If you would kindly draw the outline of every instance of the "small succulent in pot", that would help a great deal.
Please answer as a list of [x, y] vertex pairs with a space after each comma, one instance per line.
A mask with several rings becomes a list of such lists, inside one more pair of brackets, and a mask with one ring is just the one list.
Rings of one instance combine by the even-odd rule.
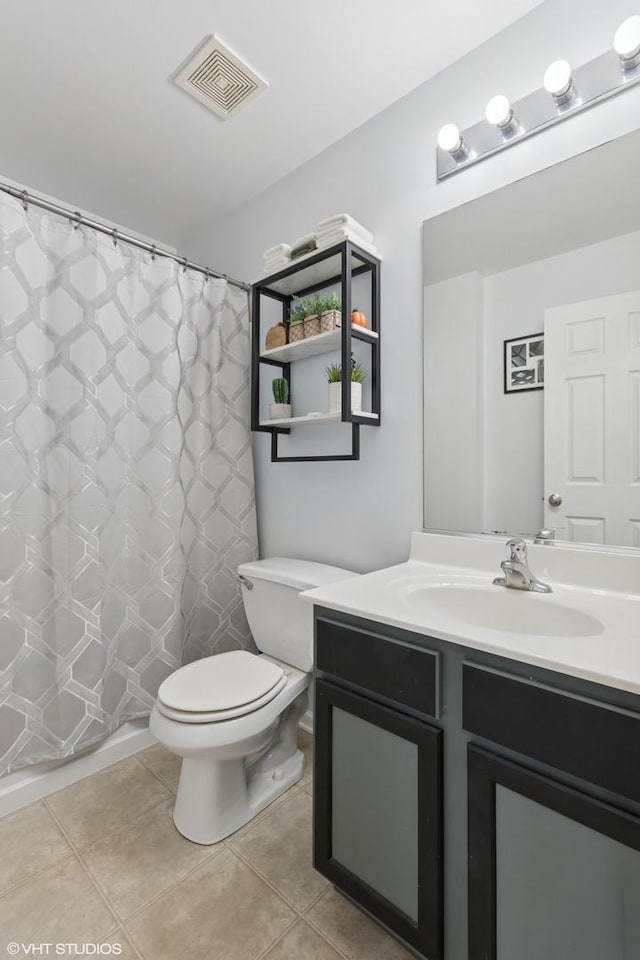
[[272, 381], [272, 390], [275, 403], [284, 404], [288, 403], [289, 395], [289, 385], [286, 379], [282, 378], [277, 378]]
[[270, 404], [269, 411], [270, 419], [287, 419], [291, 417], [292, 413], [292, 409], [289, 400], [289, 384], [287, 380], [283, 378], [277, 378], [272, 381], [272, 390], [275, 403]]
[[[325, 368], [329, 385], [329, 413], [341, 413], [342, 407], [342, 364], [336, 363]], [[356, 361], [352, 357], [351, 364], [351, 406], [352, 412], [360, 412], [362, 408], [362, 384], [366, 377], [367, 373], [361, 363]]]
[[[367, 371], [360, 362], [352, 359], [351, 364], [351, 381], [357, 383], [361, 383], [366, 379]], [[327, 378], [329, 383], [342, 382], [342, 364], [336, 363], [326, 367]]]

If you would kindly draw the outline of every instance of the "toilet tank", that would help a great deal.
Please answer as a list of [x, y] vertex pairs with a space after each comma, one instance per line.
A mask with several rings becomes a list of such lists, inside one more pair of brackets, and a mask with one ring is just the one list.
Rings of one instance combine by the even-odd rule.
[[312, 666], [313, 636], [313, 605], [298, 596], [302, 591], [355, 576], [354, 572], [324, 564], [294, 559], [275, 557], [242, 564], [238, 567], [238, 573], [244, 580], [242, 592], [246, 614], [255, 643], [259, 650], [282, 662], [308, 672]]

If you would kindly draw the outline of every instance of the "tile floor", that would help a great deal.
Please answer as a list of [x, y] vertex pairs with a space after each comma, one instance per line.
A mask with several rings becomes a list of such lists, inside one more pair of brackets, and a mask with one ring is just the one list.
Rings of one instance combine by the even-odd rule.
[[0, 820], [0, 956], [10, 943], [103, 944], [100, 956], [108, 955], [108, 944], [119, 944], [121, 960], [338, 960], [405, 960], [411, 955], [337, 893], [311, 866], [311, 737], [300, 734], [307, 765], [303, 779], [240, 831], [214, 846], [202, 847], [187, 841], [174, 828], [171, 815], [180, 762], [157, 744]]

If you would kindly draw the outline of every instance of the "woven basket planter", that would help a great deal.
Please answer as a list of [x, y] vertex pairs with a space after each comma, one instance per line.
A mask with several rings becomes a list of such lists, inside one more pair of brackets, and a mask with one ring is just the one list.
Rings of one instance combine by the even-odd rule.
[[305, 322], [301, 321], [294, 323], [290, 323], [289, 328], [289, 343], [294, 343], [305, 339]]
[[318, 335], [321, 331], [320, 315], [309, 315], [304, 320], [304, 337], [306, 338]]
[[332, 310], [326, 311], [320, 315], [320, 332], [322, 333], [331, 332], [336, 329], [341, 327], [342, 317], [340, 310]]

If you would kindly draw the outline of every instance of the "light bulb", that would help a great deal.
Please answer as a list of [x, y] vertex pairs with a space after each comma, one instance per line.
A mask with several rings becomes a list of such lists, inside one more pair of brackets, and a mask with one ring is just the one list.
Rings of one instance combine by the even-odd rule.
[[565, 60], [559, 60], [552, 63], [547, 69], [544, 75], [544, 87], [551, 96], [557, 99], [565, 97], [569, 92], [572, 86], [572, 77], [570, 64]]
[[438, 133], [438, 146], [443, 150], [452, 153], [456, 153], [461, 149], [463, 144], [459, 129], [455, 124], [450, 123], [443, 126]]
[[628, 61], [634, 61], [640, 54], [640, 15], [634, 15], [625, 20], [618, 28], [615, 34], [613, 44], [614, 49], [623, 63], [623, 67]]
[[487, 103], [485, 114], [487, 121], [493, 125], [502, 128], [509, 126], [513, 119], [513, 113], [508, 98], [502, 95], [496, 95]]

